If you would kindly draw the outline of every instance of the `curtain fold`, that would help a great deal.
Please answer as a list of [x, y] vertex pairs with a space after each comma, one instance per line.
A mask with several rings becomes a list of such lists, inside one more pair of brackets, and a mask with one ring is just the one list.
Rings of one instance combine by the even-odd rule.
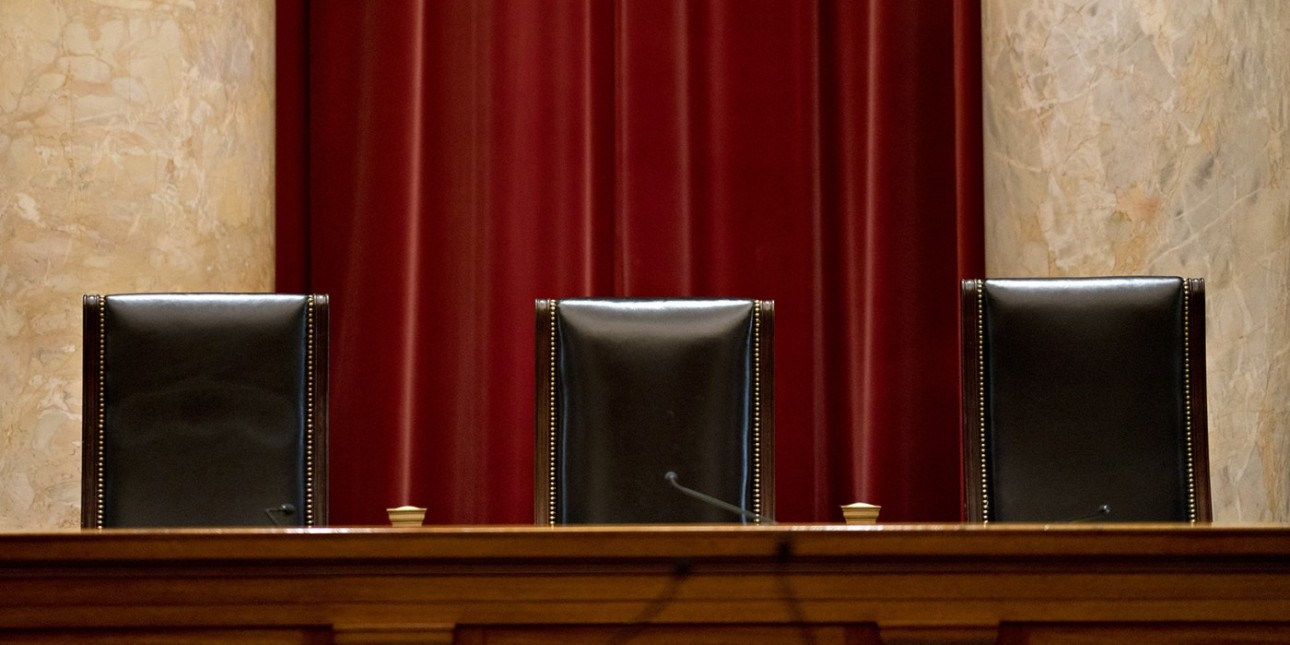
[[979, 7], [976, 1], [615, 0], [504, 0], [465, 2], [279, 0], [278, 290], [328, 292], [332, 298], [331, 500], [334, 524], [383, 524], [384, 508], [404, 504], [427, 506], [429, 523], [527, 523], [533, 521], [533, 299], [584, 296], [729, 296], [776, 299], [777, 506], [780, 521], [839, 521], [838, 505], [861, 500], [884, 505], [883, 520], [959, 520], [958, 279], [981, 274], [980, 144]]

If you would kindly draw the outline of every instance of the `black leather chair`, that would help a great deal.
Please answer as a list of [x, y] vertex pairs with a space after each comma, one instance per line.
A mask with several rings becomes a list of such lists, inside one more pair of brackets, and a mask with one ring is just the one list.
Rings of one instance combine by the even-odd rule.
[[1173, 277], [971, 279], [962, 283], [962, 319], [965, 505], [969, 522], [1158, 521], [1205, 522], [1211, 517], [1207, 451], [1204, 280]]
[[[538, 524], [636, 523], [710, 523], [770, 521], [774, 511], [773, 301], [708, 299], [595, 299], [537, 300], [536, 305], [536, 430], [535, 519]], [[682, 493], [664, 478], [671, 471], [682, 485], [737, 507], [737, 514]]]
[[126, 294], [84, 297], [84, 363], [82, 527], [263, 526], [319, 526], [327, 524], [328, 296], [322, 295], [237, 294]]

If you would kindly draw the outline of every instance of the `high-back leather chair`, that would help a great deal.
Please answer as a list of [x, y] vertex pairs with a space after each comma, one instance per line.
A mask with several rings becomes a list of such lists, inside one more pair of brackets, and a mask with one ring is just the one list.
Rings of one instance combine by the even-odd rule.
[[[704, 299], [584, 299], [536, 301], [536, 430], [535, 519], [538, 524], [631, 523], [709, 523], [769, 521], [774, 511], [773, 301], [758, 300]], [[665, 477], [674, 472], [678, 484], [739, 508], [739, 515], [678, 491]]]
[[969, 522], [1158, 521], [1204, 522], [1211, 518], [1207, 451], [1204, 280], [1172, 277], [969, 279], [962, 284], [962, 318], [965, 505]]
[[82, 527], [257, 526], [319, 526], [327, 524], [328, 296], [322, 295], [238, 294], [91, 294], [84, 298], [84, 365]]

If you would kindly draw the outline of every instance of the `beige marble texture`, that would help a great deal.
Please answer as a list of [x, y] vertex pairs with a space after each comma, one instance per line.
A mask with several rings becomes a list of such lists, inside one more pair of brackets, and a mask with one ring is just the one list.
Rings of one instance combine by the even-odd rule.
[[1049, 276], [1156, 274], [1204, 277], [1207, 281], [1207, 335], [1211, 469], [1216, 522], [1290, 521], [1290, 261], [1290, 191], [1284, 155], [1290, 148], [1290, 3], [1271, 0], [983, 0], [987, 273], [991, 276]]
[[273, 276], [273, 2], [261, 0], [0, 0], [0, 530], [79, 526], [81, 387], [81, 294], [139, 291], [271, 291]]

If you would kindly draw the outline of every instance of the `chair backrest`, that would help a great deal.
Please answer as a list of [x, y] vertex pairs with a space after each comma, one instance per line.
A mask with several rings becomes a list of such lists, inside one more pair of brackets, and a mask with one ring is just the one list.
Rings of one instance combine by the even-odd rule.
[[[712, 299], [579, 299], [536, 301], [536, 411], [535, 519], [538, 524], [745, 522], [749, 516], [774, 517], [773, 301]], [[679, 483], [742, 509], [743, 517], [682, 494], [664, 478], [668, 472], [676, 473]]]
[[321, 526], [327, 524], [328, 296], [238, 293], [89, 295], [84, 298], [84, 365], [82, 527], [253, 526]]
[[968, 521], [1208, 521], [1210, 517], [1206, 408], [1204, 280], [1172, 277], [969, 279], [962, 284], [962, 336], [965, 511]]

